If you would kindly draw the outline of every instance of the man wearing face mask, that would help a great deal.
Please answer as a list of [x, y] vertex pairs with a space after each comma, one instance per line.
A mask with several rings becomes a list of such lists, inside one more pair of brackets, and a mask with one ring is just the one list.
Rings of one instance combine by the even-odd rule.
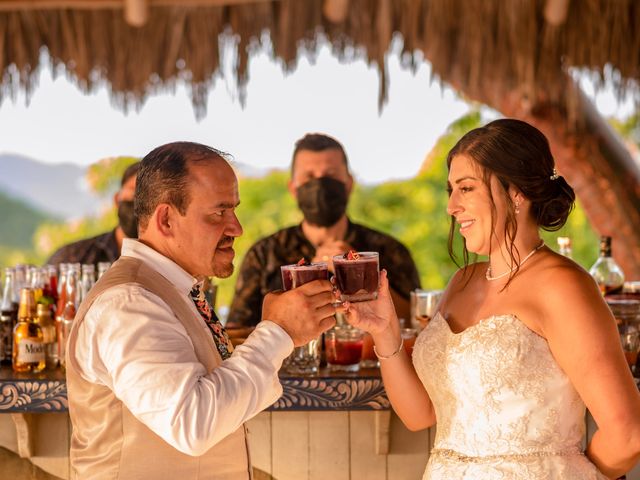
[[280, 269], [282, 265], [296, 263], [302, 258], [315, 262], [327, 262], [333, 271], [331, 260], [334, 255], [344, 254], [350, 250], [363, 251], [377, 251], [380, 255], [380, 268], [387, 270], [395, 307], [399, 318], [409, 319], [409, 292], [420, 287], [418, 272], [407, 248], [391, 236], [350, 221], [346, 214], [348, 199], [353, 187], [353, 178], [349, 172], [347, 156], [341, 144], [336, 140], [326, 135], [314, 133], [306, 135], [296, 142], [291, 165], [291, 177], [288, 187], [304, 217], [301, 224], [283, 229], [255, 243], [249, 250], [244, 258], [237, 280], [235, 294], [228, 317], [228, 327], [241, 327], [257, 325], [261, 317], [262, 298], [269, 292], [282, 289]]
[[114, 202], [117, 208], [119, 224], [115, 229], [97, 236], [71, 243], [60, 248], [48, 259], [47, 263], [55, 265], [62, 263], [96, 264], [100, 262], [108, 262], [112, 263], [119, 258], [123, 239], [128, 238], [137, 238], [137, 221], [134, 215], [133, 204], [136, 182], [136, 178], [139, 168], [139, 161], [126, 168], [121, 179], [121, 186], [114, 196]]

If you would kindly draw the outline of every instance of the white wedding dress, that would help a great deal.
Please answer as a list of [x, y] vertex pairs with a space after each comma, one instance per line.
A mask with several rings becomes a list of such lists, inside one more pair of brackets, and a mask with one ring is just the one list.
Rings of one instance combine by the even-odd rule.
[[458, 334], [453, 333], [443, 316], [438, 313], [420, 335], [415, 344], [413, 359], [417, 372], [435, 406], [437, 421], [437, 433], [423, 479], [435, 480], [470, 479], [546, 480], [551, 479], [574, 480], [606, 479], [584, 455], [582, 447], [585, 428], [585, 406], [566, 375], [553, 358], [547, 342], [511, 314], [490, 317]]

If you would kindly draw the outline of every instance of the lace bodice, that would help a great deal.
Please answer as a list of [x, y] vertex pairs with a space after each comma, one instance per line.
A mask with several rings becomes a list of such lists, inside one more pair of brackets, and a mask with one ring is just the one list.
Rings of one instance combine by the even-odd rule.
[[434, 404], [437, 420], [437, 434], [425, 477], [431, 479], [450, 478], [507, 479], [605, 479], [582, 453], [585, 419], [585, 406], [568, 378], [556, 363], [545, 340], [512, 315], [492, 316], [458, 334], [453, 333], [445, 319], [439, 313], [420, 335], [415, 344], [413, 361], [417, 371]]

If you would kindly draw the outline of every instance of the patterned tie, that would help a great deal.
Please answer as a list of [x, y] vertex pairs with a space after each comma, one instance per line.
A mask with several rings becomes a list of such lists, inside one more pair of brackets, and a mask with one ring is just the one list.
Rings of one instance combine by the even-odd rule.
[[201, 288], [201, 284], [197, 283], [192, 289], [190, 293], [198, 311], [211, 331], [214, 341], [223, 360], [229, 358], [234, 349], [229, 337], [206, 298]]

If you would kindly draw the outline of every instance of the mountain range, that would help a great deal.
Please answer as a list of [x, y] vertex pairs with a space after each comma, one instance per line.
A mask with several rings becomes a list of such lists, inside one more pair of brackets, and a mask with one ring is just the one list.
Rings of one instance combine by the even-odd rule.
[[47, 164], [24, 156], [13, 154], [1, 154], [0, 159], [0, 191], [15, 199], [21, 200], [32, 207], [48, 215], [62, 219], [71, 219], [94, 214], [98, 212], [104, 200], [99, 198], [90, 192], [84, 179], [86, 168], [71, 164]]
[[[75, 165], [70, 163], [56, 164], [48, 164], [22, 155], [5, 153], [0, 155], [0, 193], [4, 193], [9, 197], [23, 202], [46, 215], [64, 220], [97, 215], [103, 207], [111, 205], [111, 198], [101, 198], [91, 192], [85, 179], [86, 167]], [[268, 172], [234, 161], [232, 165], [241, 177], [260, 177]]]

